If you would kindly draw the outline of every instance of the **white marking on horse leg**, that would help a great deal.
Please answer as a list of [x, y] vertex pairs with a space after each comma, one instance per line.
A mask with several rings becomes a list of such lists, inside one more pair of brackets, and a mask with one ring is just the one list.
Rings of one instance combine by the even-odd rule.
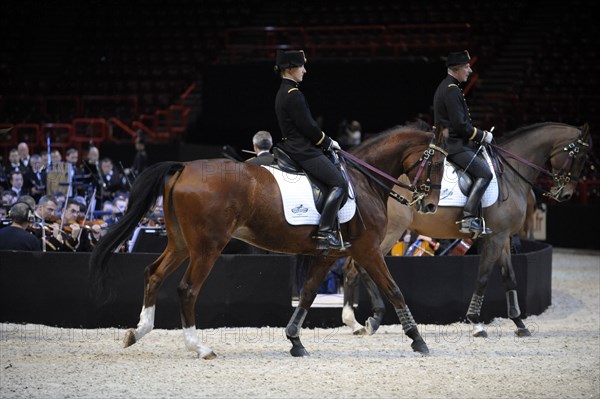
[[215, 358], [216, 356], [212, 349], [204, 346], [199, 343], [198, 335], [195, 327], [184, 327], [183, 330], [185, 345], [188, 350], [196, 352], [200, 358], [207, 359], [207, 360]]
[[342, 320], [344, 324], [351, 328], [354, 333], [364, 328], [356, 319], [354, 310], [352, 306], [348, 304], [345, 304], [342, 311]]
[[148, 333], [154, 328], [155, 310], [155, 305], [147, 308], [143, 307], [140, 315], [140, 319], [134, 334], [136, 341], [138, 341], [144, 336]]
[[485, 333], [485, 330], [481, 322], [473, 325], [473, 336], [477, 337], [478, 336], [483, 332]]

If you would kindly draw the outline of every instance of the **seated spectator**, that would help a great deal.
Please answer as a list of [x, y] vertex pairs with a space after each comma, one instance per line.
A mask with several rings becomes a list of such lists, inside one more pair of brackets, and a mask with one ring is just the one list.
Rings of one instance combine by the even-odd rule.
[[10, 208], [9, 216], [12, 221], [10, 226], [0, 229], [0, 250], [38, 251], [41, 251], [41, 244], [39, 239], [27, 231], [34, 219], [34, 211], [27, 202], [17, 202]]

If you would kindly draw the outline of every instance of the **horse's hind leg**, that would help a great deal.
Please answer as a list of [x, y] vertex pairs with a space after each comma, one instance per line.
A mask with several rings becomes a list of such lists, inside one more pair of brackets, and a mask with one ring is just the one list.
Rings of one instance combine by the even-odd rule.
[[[197, 353], [199, 357], [209, 360], [217, 357], [212, 349], [201, 344], [196, 330], [195, 311], [195, 306], [200, 290], [203, 285], [220, 253], [221, 249], [227, 244], [228, 240], [224, 241], [217, 251], [216, 246], [203, 253], [192, 253], [190, 256], [190, 263], [177, 289], [179, 295], [181, 310], [181, 315], [185, 346], [189, 350]], [[204, 240], [200, 240], [196, 242], [201, 242]]]
[[308, 275], [300, 295], [300, 301], [285, 329], [286, 336], [292, 343], [291, 355], [295, 357], [307, 356], [309, 355], [300, 341], [300, 333], [302, 325], [310, 307], [316, 297], [319, 288], [325, 277], [335, 260], [334, 258], [320, 257], [316, 257], [309, 270]]
[[[385, 305], [379, 290], [364, 268], [349, 257], [350, 261], [345, 265], [344, 294], [344, 307], [342, 313], [342, 319], [345, 324], [353, 329], [353, 334], [358, 335], [371, 335], [375, 333], [381, 324], [385, 311]], [[373, 316], [370, 316], [365, 323], [364, 327], [356, 320], [353, 306], [354, 300], [354, 296], [358, 288], [359, 276], [363, 282], [371, 300]]]
[[513, 321], [517, 327], [515, 334], [520, 337], [532, 336], [530, 332], [526, 327], [521, 318], [521, 311], [518, 302], [516, 278], [510, 255], [504, 261], [501, 267], [501, 272], [504, 284], [507, 304], [507, 316]]
[[385, 312], [385, 305], [381, 294], [377, 286], [366, 271], [360, 264], [356, 264], [358, 271], [368, 293], [371, 301], [371, 309], [374, 315], [369, 317], [365, 323], [365, 328], [368, 335], [374, 334], [380, 326]]
[[136, 329], [129, 329], [125, 334], [123, 344], [125, 348], [131, 346], [152, 330], [154, 326], [155, 308], [157, 300], [158, 292], [165, 278], [178, 268], [187, 256], [187, 251], [180, 249], [178, 250], [171, 246], [167, 247], [157, 260], [156, 260], [145, 269], [144, 280], [144, 303], [140, 314], [140, 318]]
[[356, 294], [358, 290], [359, 274], [354, 261], [351, 257], [348, 257], [343, 267], [344, 271], [344, 287], [343, 285], [344, 303], [342, 313], [342, 322], [351, 328], [354, 335], [366, 335], [367, 333], [365, 327], [358, 322], [355, 317], [354, 307]]

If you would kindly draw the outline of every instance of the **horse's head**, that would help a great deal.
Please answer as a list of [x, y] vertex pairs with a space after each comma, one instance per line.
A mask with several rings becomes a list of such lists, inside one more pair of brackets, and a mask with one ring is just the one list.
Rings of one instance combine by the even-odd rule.
[[411, 204], [415, 206], [417, 211], [421, 213], [435, 213], [438, 205], [444, 166], [444, 160], [447, 154], [444, 149], [444, 140], [446, 136], [443, 134], [435, 134], [428, 132], [426, 138], [426, 142], [419, 146], [415, 146], [413, 151], [403, 160], [403, 164], [405, 172], [411, 182], [410, 186], [413, 191], [413, 196]]
[[589, 133], [589, 126], [587, 123], [580, 128], [569, 127], [568, 131], [565, 136], [571, 135], [563, 139], [557, 140], [553, 148], [550, 156], [550, 160], [553, 176], [553, 184], [549, 196], [559, 202], [569, 200], [575, 192], [577, 186], [577, 182], [581, 176], [584, 168], [588, 153], [592, 146], [591, 136]]

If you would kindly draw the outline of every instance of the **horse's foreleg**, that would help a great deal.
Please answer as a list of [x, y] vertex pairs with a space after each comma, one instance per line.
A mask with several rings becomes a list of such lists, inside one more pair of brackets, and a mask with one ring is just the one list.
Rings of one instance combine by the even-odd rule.
[[158, 292], [165, 278], [173, 272], [183, 261], [187, 255], [185, 251], [176, 251], [169, 247], [156, 260], [145, 269], [144, 278], [144, 301], [138, 324], [136, 329], [129, 329], [125, 334], [123, 341], [123, 347], [129, 347], [138, 341], [147, 334], [154, 328], [155, 308], [157, 300]]
[[483, 290], [480, 295], [476, 289], [472, 296], [466, 316], [467, 320], [473, 325], [473, 337], [480, 337], [485, 338], [488, 336], [480, 320], [480, 315], [484, 297]]
[[215, 358], [216, 356], [212, 349], [201, 344], [197, 333], [195, 321], [195, 306], [200, 290], [212, 268], [212, 266], [218, 255], [209, 256], [206, 253], [206, 258], [196, 255], [190, 258], [190, 263], [183, 278], [177, 288], [180, 300], [182, 324], [185, 346], [189, 350], [197, 353], [199, 357], [208, 360]]
[[360, 252], [354, 256], [364, 267], [375, 283], [383, 292], [390, 301], [394, 307], [401, 323], [405, 334], [413, 340], [411, 346], [413, 350], [424, 355], [428, 354], [429, 350], [418, 330], [417, 325], [413, 318], [402, 294], [400, 289], [394, 281], [388, 270], [383, 257], [380, 253], [370, 254]]
[[290, 351], [291, 355], [295, 357], [308, 356], [309, 354], [300, 341], [300, 333], [302, 325], [310, 307], [316, 298], [317, 292], [327, 273], [336, 259], [321, 257], [317, 257], [309, 269], [308, 275], [300, 295], [300, 301], [285, 329], [286, 337], [292, 342], [292, 347]]

